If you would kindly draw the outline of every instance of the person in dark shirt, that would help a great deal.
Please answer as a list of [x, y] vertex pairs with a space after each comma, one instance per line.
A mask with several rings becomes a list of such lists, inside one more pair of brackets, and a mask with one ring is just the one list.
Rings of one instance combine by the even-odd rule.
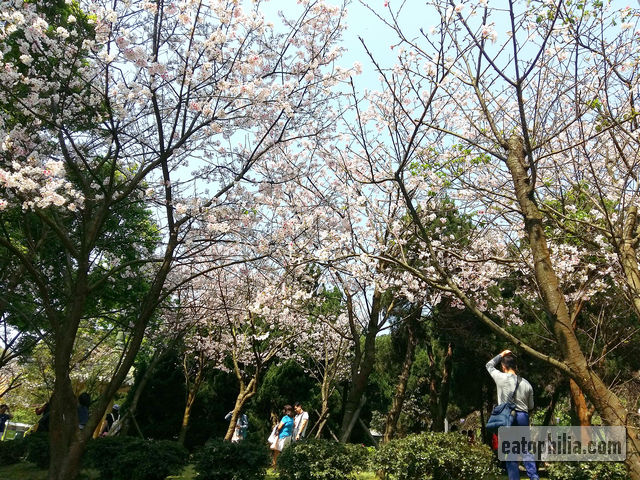
[[0, 405], [0, 439], [3, 436], [8, 420], [12, 418], [12, 415], [10, 414], [8, 405], [4, 404]]
[[41, 406], [36, 408], [34, 412], [38, 415], [42, 415], [38, 422], [37, 431], [40, 432], [45, 432], [49, 431], [50, 404], [50, 400]]
[[91, 396], [86, 392], [84, 392], [78, 396], [78, 402], [77, 412], [78, 418], [78, 426], [80, 430], [84, 429], [84, 428], [88, 421], [89, 417], [89, 407], [91, 403]]

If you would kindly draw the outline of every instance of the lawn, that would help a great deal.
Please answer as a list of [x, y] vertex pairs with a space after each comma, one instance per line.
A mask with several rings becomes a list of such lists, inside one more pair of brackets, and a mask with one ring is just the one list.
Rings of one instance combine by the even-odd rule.
[[[34, 464], [28, 463], [20, 463], [15, 465], [5, 466], [0, 466], [0, 480], [46, 480], [47, 475], [47, 471], [37, 468]], [[196, 475], [192, 465], [188, 465], [181, 475], [169, 476], [166, 480], [195, 480]], [[100, 480], [96, 472], [86, 470], [82, 472], [81, 480]], [[375, 480], [377, 476], [372, 472], [367, 472], [358, 476], [358, 480]], [[278, 475], [272, 469], [268, 469], [266, 480], [278, 480]]]

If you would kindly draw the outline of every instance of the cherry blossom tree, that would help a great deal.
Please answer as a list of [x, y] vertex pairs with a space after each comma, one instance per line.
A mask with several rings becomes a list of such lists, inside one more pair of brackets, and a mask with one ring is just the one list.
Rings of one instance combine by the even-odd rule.
[[350, 325], [344, 308], [342, 291], [336, 287], [330, 290], [322, 286], [310, 301], [308, 307], [308, 319], [303, 331], [296, 339], [295, 357], [301, 365], [306, 365], [305, 371], [318, 382], [320, 388], [321, 406], [316, 423], [308, 429], [309, 435], [315, 432], [315, 437], [320, 438], [329, 418], [330, 412], [330, 399], [336, 391], [339, 384], [349, 379], [350, 367], [352, 362], [351, 335]]
[[386, 442], [390, 440], [394, 437], [398, 423], [405, 401], [407, 386], [409, 378], [415, 357], [415, 351], [418, 344], [419, 330], [419, 322], [422, 311], [422, 306], [417, 307], [410, 305], [410, 311], [404, 325], [406, 332], [406, 348], [397, 384], [395, 388], [391, 406], [385, 418], [383, 441]]
[[[47, 4], [2, 2], [0, 101], [3, 105], [0, 123], [0, 215], [4, 221], [17, 210], [28, 214], [30, 225], [24, 225], [21, 239], [3, 235], [0, 245], [22, 270], [48, 324], [54, 356], [55, 380], [51, 421], [51, 479], [76, 478], [80, 457], [91, 433], [131, 367], [156, 309], [183, 280], [166, 282], [171, 269], [190, 263], [211, 243], [231, 241], [234, 225], [250, 220], [258, 187], [270, 172], [277, 172], [286, 151], [302, 142], [315, 143], [336, 124], [329, 103], [332, 87], [349, 73], [333, 66], [340, 53], [337, 43], [342, 27], [342, 9], [316, 1], [300, 1], [294, 18], [265, 19], [260, 1], [247, 5], [231, 0], [207, 2], [85, 2], [52, 12]], [[128, 340], [85, 429], [78, 433], [69, 367], [78, 330], [86, 320], [110, 317], [100, 296], [117, 282], [125, 288], [145, 285], [122, 306], [116, 320], [128, 326]], [[36, 261], [52, 238], [58, 250], [58, 263]], [[133, 209], [140, 215], [121, 232], [119, 225]], [[48, 278], [59, 273], [55, 291]], [[157, 219], [144, 218], [149, 207]], [[187, 235], [195, 227], [202, 236]], [[135, 238], [141, 230], [147, 232], [144, 239]]]
[[196, 337], [200, 354], [206, 349], [206, 358], [209, 364], [219, 369], [231, 372], [237, 378], [238, 392], [225, 440], [231, 439], [239, 415], [248, 400], [255, 395], [265, 369], [271, 362], [290, 358], [296, 350], [297, 339], [306, 336], [306, 320], [307, 314], [304, 304], [310, 298], [311, 292], [306, 292], [276, 265], [271, 265], [266, 261], [243, 264], [207, 273], [198, 279], [197, 298], [199, 323], [206, 325], [207, 332], [216, 332]]
[[178, 441], [184, 445], [190, 421], [192, 408], [206, 374], [210, 367], [223, 364], [225, 348], [220, 344], [220, 336], [208, 313], [202, 291], [196, 291], [197, 280], [195, 280], [177, 290], [173, 295], [174, 301], [165, 303], [161, 310], [162, 319], [157, 328], [150, 336], [154, 344], [154, 352], [136, 393], [134, 412], [141, 393], [145, 386], [149, 376], [157, 374], [155, 367], [164, 354], [174, 349], [179, 349], [182, 362], [182, 367], [185, 383], [185, 401]]
[[[635, 118], [634, 97], [636, 77], [628, 69], [637, 62], [636, 12], [630, 9], [615, 11], [611, 5], [592, 4], [579, 8], [559, 2], [509, 3], [499, 6], [485, 2], [427, 2], [438, 23], [414, 37], [401, 28], [400, 12], [389, 9], [386, 22], [397, 34], [398, 65], [388, 69], [377, 63], [375, 51], [368, 53], [381, 74], [384, 90], [367, 95], [366, 101], [353, 101], [358, 121], [352, 129], [353, 141], [338, 155], [349, 160], [352, 171], [360, 172], [359, 182], [400, 194], [421, 241], [420, 266], [408, 263], [404, 249], [374, 255], [375, 261], [388, 261], [467, 309], [507, 341], [567, 375], [593, 403], [605, 424], [627, 426], [627, 465], [632, 479], [640, 478], [639, 443], [631, 415], [583, 350], [572, 324], [580, 302], [586, 302], [607, 283], [615, 281], [614, 272], [589, 273], [594, 269], [582, 245], [552, 242], [544, 223], [554, 221], [544, 204], [584, 180], [581, 193], [589, 192], [605, 226], [607, 217], [617, 235], [608, 238], [627, 250], [619, 255], [620, 272], [633, 271], [636, 217], [626, 218], [615, 205], [621, 194], [604, 188], [609, 178], [617, 179], [609, 184], [625, 191], [625, 212], [633, 212], [635, 184], [632, 173], [634, 145], [628, 138]], [[520, 322], [517, 306], [491, 300], [491, 287], [516, 274], [522, 279], [518, 294], [537, 301], [545, 314], [540, 320], [553, 340], [557, 356], [533, 348], [505, 328], [509, 322]], [[431, 228], [448, 223], [438, 199], [450, 198], [453, 207], [473, 221], [473, 229], [440, 235]], [[388, 224], [392, 233], [399, 228], [397, 217], [378, 218]], [[362, 200], [374, 206], [387, 197], [379, 194]], [[600, 176], [591, 191], [589, 177]], [[499, 32], [497, 25], [508, 25], [509, 32]], [[627, 243], [610, 239], [622, 239], [627, 224]], [[610, 149], [593, 149], [592, 145], [610, 145]], [[606, 243], [607, 235], [595, 243]], [[632, 273], [627, 282], [632, 290]]]

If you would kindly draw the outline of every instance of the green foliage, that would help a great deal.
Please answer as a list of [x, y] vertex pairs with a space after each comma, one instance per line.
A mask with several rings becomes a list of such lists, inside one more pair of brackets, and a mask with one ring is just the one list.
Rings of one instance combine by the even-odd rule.
[[345, 445], [352, 466], [354, 471], [361, 472], [366, 471], [371, 469], [371, 463], [373, 454], [375, 451], [375, 447], [368, 447], [362, 444], [357, 444], [349, 443]]
[[178, 473], [184, 466], [188, 459], [188, 453], [185, 448], [176, 442], [163, 440], [157, 441], [125, 436], [115, 436], [96, 439], [89, 442], [85, 456], [86, 466], [100, 470], [101, 480], [163, 480], [170, 474]]
[[294, 402], [299, 401], [308, 406], [310, 398], [309, 396], [315, 383], [306, 375], [302, 366], [297, 361], [289, 360], [279, 365], [274, 365], [269, 368], [265, 374], [255, 402], [258, 407], [262, 409], [264, 414], [271, 412], [276, 412], [280, 415], [283, 406]]
[[357, 471], [368, 469], [370, 456], [367, 447], [359, 445], [344, 444], [326, 440], [314, 440], [294, 443], [284, 450], [278, 459], [279, 480], [331, 480], [354, 479]]
[[441, 179], [445, 180], [444, 185], [449, 186], [450, 182], [445, 181], [449, 178], [454, 178], [462, 173], [470, 165], [487, 165], [491, 160], [491, 156], [483, 152], [466, 145], [459, 144], [455, 144], [451, 146], [447, 156], [442, 154], [432, 147], [428, 147], [421, 152], [417, 160], [413, 161], [409, 167], [412, 174], [418, 176], [427, 176], [429, 172], [434, 174]]
[[196, 468], [199, 480], [260, 480], [265, 478], [266, 470], [270, 463], [269, 451], [265, 443], [255, 443], [248, 441], [233, 443], [216, 439], [209, 441], [197, 455]]
[[20, 462], [26, 455], [26, 451], [27, 447], [26, 438], [21, 438], [19, 439], [0, 442], [0, 465], [11, 465]]
[[[175, 350], [167, 352], [157, 365], [139, 399], [139, 407], [136, 413], [136, 419], [141, 430], [147, 438], [168, 440], [177, 437], [181, 425], [184, 406], [185, 392], [184, 379], [181, 367], [179, 352]], [[147, 365], [138, 363], [136, 371], [134, 386], [130, 391], [125, 405], [131, 401], [147, 368]]]
[[[223, 418], [232, 408], [237, 396], [237, 381], [233, 375], [227, 372], [216, 371], [209, 374], [201, 386], [190, 416], [198, 421], [190, 421], [185, 444], [189, 450], [204, 445], [209, 438], [223, 438], [230, 423]], [[248, 439], [255, 438], [258, 432], [258, 424], [266, 417], [256, 418], [251, 412], [247, 411], [249, 419]], [[259, 440], [264, 441], [266, 430], [260, 434]]]
[[[280, 420], [283, 406], [298, 401], [302, 403], [306, 411], [312, 412], [320, 407], [320, 400], [315, 395], [318, 389], [312, 377], [305, 372], [303, 366], [294, 360], [288, 360], [280, 364], [274, 364], [269, 367], [264, 375], [256, 395], [252, 400], [251, 408], [254, 412], [249, 412], [250, 424], [249, 436], [254, 432], [258, 434], [260, 440], [264, 440], [269, 434], [271, 426], [269, 420], [271, 414], [275, 412]], [[234, 393], [237, 387], [233, 389]]]
[[609, 462], [560, 462], [549, 464], [548, 471], [549, 480], [624, 480], [629, 478], [625, 467], [623, 463]]
[[[47, 330], [48, 321], [41, 306], [43, 300], [38, 297], [38, 282], [46, 277], [49, 301], [61, 311], [66, 311], [67, 305], [75, 301], [74, 293], [69, 286], [69, 278], [73, 276], [76, 265], [72, 262], [61, 262], [61, 259], [72, 255], [69, 246], [78, 247], [86, 240], [81, 215], [73, 212], [57, 212], [50, 210], [37, 212], [9, 209], [0, 213], [0, 226], [3, 230], [6, 242], [11, 244], [11, 248], [0, 247], [0, 264], [4, 273], [0, 275], [0, 286], [5, 294], [6, 322], [25, 334]], [[129, 201], [121, 202], [115, 206], [101, 228], [94, 247], [94, 262], [88, 270], [88, 282], [95, 286], [87, 297], [86, 314], [78, 336], [101, 337], [106, 330], [118, 326], [125, 330], [130, 328], [130, 319], [135, 318], [141, 306], [140, 301], [151, 286], [146, 280], [145, 262], [160, 238], [157, 227], [152, 220], [152, 214], [141, 201], [134, 198]], [[30, 258], [31, 265], [36, 266], [37, 270], [28, 275], [23, 272], [24, 267], [14, 251], [19, 251]], [[50, 226], [51, 222], [67, 234], [68, 243], [63, 242]], [[17, 285], [11, 278], [22, 278]], [[126, 263], [128, 268], [115, 268]], [[25, 341], [33, 338], [25, 335]]]
[[386, 443], [374, 454], [373, 469], [392, 475], [397, 480], [423, 479], [473, 480], [486, 477], [496, 472], [492, 453], [486, 445], [470, 445], [466, 436], [458, 434], [433, 432], [429, 432], [417, 435], [413, 435]]

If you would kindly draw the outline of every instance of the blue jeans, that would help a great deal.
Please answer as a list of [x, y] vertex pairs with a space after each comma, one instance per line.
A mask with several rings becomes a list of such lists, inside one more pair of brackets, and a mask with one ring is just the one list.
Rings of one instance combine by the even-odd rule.
[[[537, 468], [532, 455], [524, 455], [525, 460], [523, 462], [529, 479], [534, 480], [539, 480], [539, 477], [537, 473]], [[506, 461], [506, 467], [509, 480], [520, 480], [519, 465], [519, 461]], [[520, 411], [516, 411], [516, 415], [513, 426], [529, 426], [529, 416], [527, 412]]]

